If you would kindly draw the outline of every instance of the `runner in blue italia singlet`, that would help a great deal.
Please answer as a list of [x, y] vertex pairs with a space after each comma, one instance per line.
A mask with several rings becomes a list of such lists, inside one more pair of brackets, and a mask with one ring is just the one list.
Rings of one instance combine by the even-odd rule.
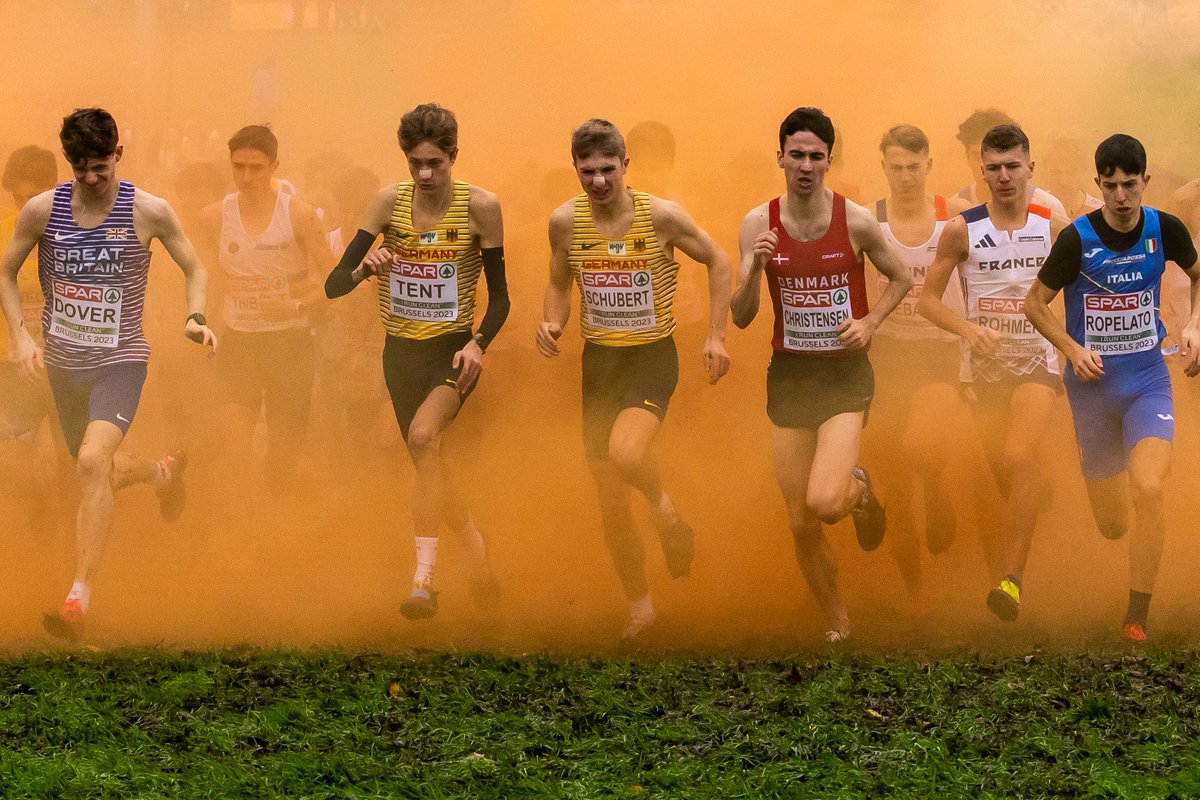
[[[1097, 182], [1104, 197], [1104, 207], [1079, 218], [1060, 235], [1030, 291], [1025, 307], [1028, 318], [1072, 362], [1065, 381], [1092, 509], [1102, 535], [1118, 539], [1126, 533], [1130, 494], [1133, 498], [1134, 531], [1130, 543], [1131, 587], [1123, 634], [1130, 640], [1143, 642], [1150, 598], [1163, 548], [1162, 493], [1171, 455], [1174, 415], [1170, 381], [1160, 344], [1166, 333], [1159, 314], [1161, 280], [1168, 260], [1184, 269], [1192, 284], [1193, 314], [1179, 336], [1189, 378], [1200, 372], [1200, 323], [1194, 314], [1200, 270], [1193, 270], [1198, 256], [1185, 226], [1177, 217], [1140, 205], [1147, 180], [1145, 148], [1134, 138], [1118, 133], [1101, 143], [1096, 152]], [[1064, 292], [1066, 327], [1057, 321], [1048, 305], [1060, 291]]]

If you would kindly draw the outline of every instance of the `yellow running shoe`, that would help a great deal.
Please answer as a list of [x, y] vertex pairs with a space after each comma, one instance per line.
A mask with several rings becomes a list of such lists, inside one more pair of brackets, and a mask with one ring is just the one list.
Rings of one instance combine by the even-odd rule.
[[1010, 622], [1016, 620], [1019, 612], [1020, 598], [1020, 587], [1010, 579], [1006, 578], [1000, 582], [998, 587], [990, 591], [987, 600], [989, 611], [1003, 621]]

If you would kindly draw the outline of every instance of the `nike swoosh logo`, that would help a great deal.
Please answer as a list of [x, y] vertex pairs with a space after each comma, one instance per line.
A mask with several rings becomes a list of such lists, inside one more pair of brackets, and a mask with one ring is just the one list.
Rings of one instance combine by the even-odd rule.
[[130, 421], [124, 417], [121, 413], [117, 413], [116, 416], [117, 419], [128, 424], [129, 424]]
[[597, 246], [600, 243], [594, 242], [590, 243], [584, 243], [580, 245], [581, 250], [589, 250]]
[[1155, 415], [1160, 419], [1166, 421], [1173, 421], [1173, 415], [1167, 414], [1169, 415], [1157, 414]]
[[78, 232], [64, 235], [62, 232], [55, 232], [54, 239], [56, 242], [60, 242], [69, 240], [75, 238], [83, 232]]

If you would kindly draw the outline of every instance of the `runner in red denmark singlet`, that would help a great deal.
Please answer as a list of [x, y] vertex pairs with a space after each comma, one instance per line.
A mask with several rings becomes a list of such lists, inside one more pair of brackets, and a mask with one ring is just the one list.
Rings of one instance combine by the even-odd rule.
[[846, 199], [835, 192], [829, 229], [821, 238], [810, 242], [798, 241], [789, 236], [780, 219], [780, 202], [778, 197], [769, 202], [769, 227], [778, 232], [779, 244], [765, 269], [775, 317], [772, 347], [777, 351], [825, 355], [843, 355], [846, 349], [838, 339], [838, 329], [847, 319], [864, 317], [868, 311], [864, 264], [851, 243], [846, 220]]

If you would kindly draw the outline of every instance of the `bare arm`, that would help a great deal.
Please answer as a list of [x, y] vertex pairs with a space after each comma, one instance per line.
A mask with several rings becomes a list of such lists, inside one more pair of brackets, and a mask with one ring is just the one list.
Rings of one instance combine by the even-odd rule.
[[327, 302], [319, 276], [323, 275], [336, 264], [336, 259], [329, 246], [328, 238], [323, 227], [312, 206], [293, 197], [290, 206], [293, 230], [301, 252], [307, 261], [309, 278], [306, 282], [303, 294], [297, 300], [310, 310], [318, 308]]
[[550, 218], [549, 232], [551, 255], [549, 270], [549, 282], [544, 296], [543, 319], [536, 332], [536, 345], [539, 352], [546, 357], [555, 357], [561, 352], [557, 343], [569, 318], [570, 307], [571, 272], [568, 258], [572, 238], [573, 200], [556, 209]]
[[1075, 374], [1081, 381], [1089, 381], [1097, 379], [1104, 375], [1102, 360], [1098, 354], [1083, 347], [1070, 336], [1062, 323], [1055, 315], [1049, 306], [1059, 294], [1059, 290], [1051, 289], [1038, 279], [1033, 282], [1024, 302], [1024, 313], [1036, 330], [1067, 357], [1071, 364]]
[[53, 192], [47, 192], [33, 198], [27, 203], [18, 216], [13, 236], [0, 260], [0, 304], [8, 325], [10, 348], [9, 358], [18, 365], [23, 375], [30, 379], [35, 377], [37, 368], [42, 366], [40, 349], [32, 335], [24, 326], [21, 297], [17, 279], [18, 273], [41, 236], [49, 220], [53, 198]]
[[913, 284], [911, 276], [884, 236], [878, 222], [872, 214], [857, 204], [847, 203], [847, 222], [851, 240], [857, 251], [866, 256], [881, 274], [888, 279], [888, 285], [881, 294], [875, 306], [861, 319], [848, 319], [839, 327], [839, 339], [848, 349], [862, 349], [868, 345], [874, 332], [911, 289]]
[[733, 292], [730, 305], [734, 324], [741, 329], [745, 329], [757, 315], [760, 306], [761, 282], [766, 265], [779, 243], [777, 231], [768, 230], [768, 217], [767, 204], [752, 209], [743, 220], [739, 233], [740, 260], [736, 286]]
[[728, 258], [707, 232], [700, 228], [683, 208], [673, 202], [651, 198], [651, 213], [659, 240], [667, 247], [680, 250], [690, 258], [705, 265], [707, 269], [710, 306], [709, 329], [703, 352], [704, 365], [711, 383], [715, 384], [729, 369], [730, 359], [725, 346], [725, 339], [730, 301], [730, 266]]
[[145, 239], [157, 238], [163, 245], [174, 262], [180, 267], [185, 279], [185, 296], [189, 317], [185, 324], [185, 335], [192, 340], [215, 349], [217, 344], [216, 337], [207, 325], [202, 325], [190, 316], [204, 313], [208, 275], [192, 244], [184, 233], [177, 216], [166, 201], [137, 189], [134, 206], [135, 229], [146, 234]]

